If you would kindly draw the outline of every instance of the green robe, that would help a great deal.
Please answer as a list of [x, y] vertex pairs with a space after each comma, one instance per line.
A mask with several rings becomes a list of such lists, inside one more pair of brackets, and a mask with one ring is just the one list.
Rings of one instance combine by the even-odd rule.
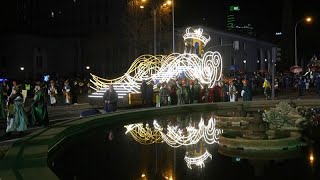
[[0, 89], [0, 119], [5, 119], [6, 117], [4, 103], [5, 103], [4, 96], [2, 89]]
[[17, 96], [14, 100], [13, 104], [12, 104], [13, 106], [8, 105], [10, 106], [8, 107], [13, 107], [12, 110], [9, 110], [9, 115], [7, 118], [7, 127], [6, 132], [19, 131], [19, 132], [27, 130], [27, 120], [28, 122], [27, 116], [24, 109], [23, 99], [22, 96]]
[[36, 92], [34, 99], [34, 101], [32, 104], [32, 123], [34, 124], [36, 123], [40, 125], [48, 125], [48, 117], [47, 106], [45, 102], [45, 99], [43, 91], [39, 90], [40, 91]]

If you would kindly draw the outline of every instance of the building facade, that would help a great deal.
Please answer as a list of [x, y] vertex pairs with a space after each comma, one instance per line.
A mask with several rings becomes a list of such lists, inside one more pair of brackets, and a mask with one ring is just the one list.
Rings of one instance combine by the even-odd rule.
[[[258, 72], [256, 71], [265, 72], [271, 72], [272, 58], [272, 48], [277, 46], [277, 45], [263, 41], [257, 39], [228, 32], [216, 30], [211, 28], [201, 27], [203, 31], [210, 35], [211, 39], [205, 47], [203, 51], [218, 51], [222, 55], [224, 72], [229, 71], [231, 66], [237, 67], [239, 71], [250, 72]], [[183, 52], [184, 48], [183, 40], [182, 36], [185, 32], [185, 28], [183, 28], [178, 31], [176, 38], [177, 46], [177, 52]]]

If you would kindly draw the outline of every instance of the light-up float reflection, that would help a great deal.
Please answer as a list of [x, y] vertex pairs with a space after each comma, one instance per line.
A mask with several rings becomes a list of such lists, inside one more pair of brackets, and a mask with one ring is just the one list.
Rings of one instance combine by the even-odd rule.
[[149, 124], [145, 124], [145, 128], [142, 123], [132, 124], [124, 126], [126, 129], [126, 134], [130, 133], [131, 136], [139, 143], [145, 145], [156, 143], [160, 143], [164, 142], [168, 145], [174, 148], [177, 148], [181, 146], [193, 146], [191, 145], [199, 146], [199, 153], [193, 153], [194, 148], [187, 152], [184, 159], [186, 161], [188, 168], [192, 169], [191, 165], [195, 165], [201, 168], [205, 167], [204, 163], [208, 158], [212, 158], [212, 156], [205, 147], [205, 144], [210, 144], [219, 143], [218, 135], [224, 132], [222, 129], [216, 129], [215, 124], [215, 119], [211, 117], [208, 121], [206, 126], [202, 117], [200, 121], [197, 126], [192, 126], [191, 123], [187, 127], [183, 128], [177, 126], [169, 125], [163, 126], [159, 124], [155, 119], [153, 123], [153, 128], [151, 128]]
[[91, 88], [97, 91], [88, 97], [93, 98], [102, 98], [103, 94], [106, 90], [109, 84], [113, 84], [114, 88], [117, 91], [119, 99], [127, 97], [128, 93], [140, 93], [140, 86], [143, 80], [147, 81], [162, 82], [167, 82], [172, 79], [176, 79], [181, 73], [185, 74], [186, 78], [193, 80], [197, 79], [201, 85], [207, 84], [209, 87], [213, 87], [215, 83], [221, 79], [222, 73], [222, 58], [219, 52], [211, 52], [213, 51], [204, 52], [204, 46], [211, 40], [210, 36], [204, 34], [202, 28], [194, 29], [189, 27], [183, 36], [185, 43], [185, 48], [184, 53], [173, 53], [169, 55], [142, 55], [135, 60], [125, 74], [115, 79], [107, 79], [91, 74], [92, 79], [90, 80], [92, 84]]

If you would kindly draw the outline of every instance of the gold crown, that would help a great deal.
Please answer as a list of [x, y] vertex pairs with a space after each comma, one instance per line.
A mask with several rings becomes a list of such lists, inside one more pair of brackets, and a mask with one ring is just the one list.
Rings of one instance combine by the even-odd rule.
[[[184, 40], [189, 39], [197, 39], [204, 43], [204, 47], [211, 39], [211, 37], [210, 36], [206, 37], [201, 33], [203, 33], [203, 29], [200, 28], [196, 29], [189, 27], [186, 29], [186, 33], [183, 36]], [[190, 32], [190, 30], [193, 30], [193, 32]]]

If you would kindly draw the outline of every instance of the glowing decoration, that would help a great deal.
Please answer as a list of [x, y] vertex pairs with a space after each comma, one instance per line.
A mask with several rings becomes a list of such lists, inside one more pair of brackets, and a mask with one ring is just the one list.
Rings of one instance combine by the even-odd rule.
[[190, 165], [195, 165], [200, 167], [201, 168], [205, 167], [205, 163], [204, 162], [209, 158], [213, 159], [212, 158], [212, 156], [208, 151], [207, 149], [204, 154], [200, 156], [196, 157], [187, 157], [189, 156], [185, 155], [184, 159], [187, 164], [188, 168], [191, 169], [192, 169], [192, 166]]
[[148, 144], [159, 143], [163, 142], [161, 138], [160, 134], [157, 130], [153, 131], [149, 126], [147, 123], [145, 128], [144, 128], [142, 123], [137, 123], [139, 124], [132, 124], [124, 126], [127, 130], [126, 130], [125, 134], [130, 133], [133, 138], [138, 142], [141, 144], [147, 145]]
[[[189, 53], [173, 53], [167, 56], [161, 55], [142, 55], [136, 59], [125, 74], [115, 79], [105, 79], [92, 74], [91, 73], [92, 79], [90, 79], [92, 84], [91, 88], [95, 90], [96, 92], [88, 96], [94, 98], [102, 98], [105, 91], [106, 91], [109, 84], [113, 85], [115, 90], [118, 94], [118, 98], [124, 98], [130, 93], [140, 93], [140, 87], [143, 80], [147, 81], [166, 82], [179, 76], [183, 72], [188, 79], [198, 79], [200, 84], [206, 84], [210, 87], [214, 86], [215, 82], [221, 80], [222, 68], [223, 67], [221, 54], [218, 52], [207, 51], [201, 58], [197, 54]], [[192, 33], [190, 27], [186, 29], [186, 34], [182, 35], [184, 39], [196, 39], [201, 41], [205, 46], [212, 38], [203, 36], [203, 29], [195, 29]], [[123, 95], [119, 95], [120, 92]]]
[[197, 39], [204, 43], [204, 47], [211, 39], [211, 38], [209, 35], [208, 38], [202, 35], [203, 33], [203, 29], [199, 28], [200, 29], [196, 29], [192, 32], [190, 32], [191, 28], [192, 27], [188, 27], [186, 30], [186, 34], [183, 35], [184, 40], [189, 39]]
[[223, 133], [223, 129], [215, 129], [215, 120], [212, 118], [209, 119], [207, 127], [204, 123], [204, 121], [202, 118], [200, 121], [197, 128], [190, 125], [187, 127], [185, 132], [181, 129], [176, 126], [172, 126], [168, 125], [166, 130], [158, 124], [156, 119], [153, 124], [154, 126], [154, 130], [151, 129], [147, 123], [145, 129], [142, 123], [132, 124], [124, 126], [126, 130], [125, 134], [130, 133], [133, 138], [138, 142], [142, 144], [149, 144], [165, 142], [170, 146], [176, 148], [182, 146], [182, 145], [187, 146], [196, 144], [202, 139], [208, 144], [218, 143], [219, 138], [218, 137], [219, 134]]
[[196, 144], [202, 139], [208, 144], [218, 143], [218, 135], [222, 133], [224, 131], [221, 129], [216, 129], [215, 126], [215, 120], [212, 118], [209, 119], [207, 127], [204, 123], [204, 121], [202, 118], [200, 121], [197, 128], [190, 125], [186, 128], [186, 132], [176, 126], [167, 126], [166, 133], [163, 132], [165, 132], [161, 126], [155, 121], [153, 122], [155, 129], [159, 131], [163, 140], [164, 141], [170, 146], [176, 148], [182, 146], [182, 145], [187, 146], [191, 145]]

